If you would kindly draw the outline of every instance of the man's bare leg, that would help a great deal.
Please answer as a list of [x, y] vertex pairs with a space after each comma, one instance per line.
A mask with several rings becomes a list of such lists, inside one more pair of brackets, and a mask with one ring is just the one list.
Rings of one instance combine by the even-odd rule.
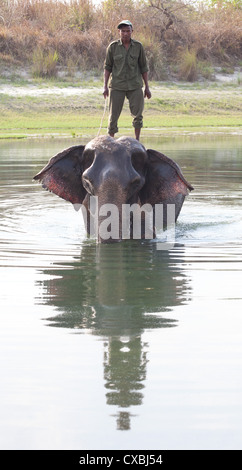
[[138, 141], [139, 141], [141, 129], [139, 128], [135, 128], [135, 136]]

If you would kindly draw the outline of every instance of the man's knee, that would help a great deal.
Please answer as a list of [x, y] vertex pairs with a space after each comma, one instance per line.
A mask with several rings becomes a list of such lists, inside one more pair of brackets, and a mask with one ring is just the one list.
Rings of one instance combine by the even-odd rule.
[[143, 126], [143, 116], [137, 116], [139, 117], [135, 117], [133, 120], [133, 124], [132, 122], [134, 128], [139, 129], [141, 129]]

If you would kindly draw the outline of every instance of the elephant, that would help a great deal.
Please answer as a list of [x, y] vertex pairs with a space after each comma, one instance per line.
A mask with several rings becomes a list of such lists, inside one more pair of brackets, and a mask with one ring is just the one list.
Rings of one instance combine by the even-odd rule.
[[[82, 208], [87, 234], [96, 236], [98, 242], [117, 242], [127, 238], [156, 238], [157, 220], [162, 229], [166, 229], [168, 225], [168, 208], [173, 206], [174, 222], [176, 222], [185, 198], [193, 188], [191, 184], [186, 181], [178, 164], [158, 151], [146, 148], [134, 138], [124, 136], [116, 139], [110, 136], [98, 136], [85, 145], [79, 145], [68, 148], [50, 159], [47, 164], [34, 178], [42, 183], [43, 188], [72, 203], [75, 209]], [[155, 219], [155, 209], [160, 208], [159, 215]], [[148, 224], [146, 216], [149, 212], [150, 216]]]

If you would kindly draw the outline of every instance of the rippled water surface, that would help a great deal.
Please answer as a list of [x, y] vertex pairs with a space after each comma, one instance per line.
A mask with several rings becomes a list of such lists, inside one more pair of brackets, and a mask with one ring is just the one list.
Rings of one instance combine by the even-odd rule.
[[159, 251], [155, 241], [128, 241], [110, 246], [99, 246], [87, 239], [80, 213], [75, 211], [70, 204], [43, 190], [32, 178], [52, 155], [74, 143], [64, 140], [0, 141], [0, 348], [1, 366], [0, 409], [0, 449], [242, 449], [242, 276], [242, 216], [241, 212], [242, 158], [239, 136], [195, 137], [145, 140], [144, 145], [161, 151], [178, 162], [188, 180], [195, 188], [185, 202], [177, 224], [175, 245], [170, 251]]

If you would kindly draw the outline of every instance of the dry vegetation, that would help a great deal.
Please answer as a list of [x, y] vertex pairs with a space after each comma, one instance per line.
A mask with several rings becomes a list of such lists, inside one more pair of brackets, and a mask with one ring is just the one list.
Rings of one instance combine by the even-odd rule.
[[160, 80], [175, 76], [181, 79], [193, 81], [200, 75], [210, 79], [214, 65], [230, 67], [241, 64], [242, 40], [242, 12], [240, 0], [209, 0], [210, 4], [196, 9], [191, 1], [181, 0], [105, 0], [97, 7], [89, 0], [0, 0], [0, 63], [8, 65], [13, 64], [29, 67], [35, 76], [55, 76], [62, 67], [71, 76], [75, 71], [102, 70], [106, 47], [109, 42], [117, 37], [117, 25], [120, 19], [128, 17], [134, 24], [134, 37], [144, 44], [148, 59], [151, 79]]

